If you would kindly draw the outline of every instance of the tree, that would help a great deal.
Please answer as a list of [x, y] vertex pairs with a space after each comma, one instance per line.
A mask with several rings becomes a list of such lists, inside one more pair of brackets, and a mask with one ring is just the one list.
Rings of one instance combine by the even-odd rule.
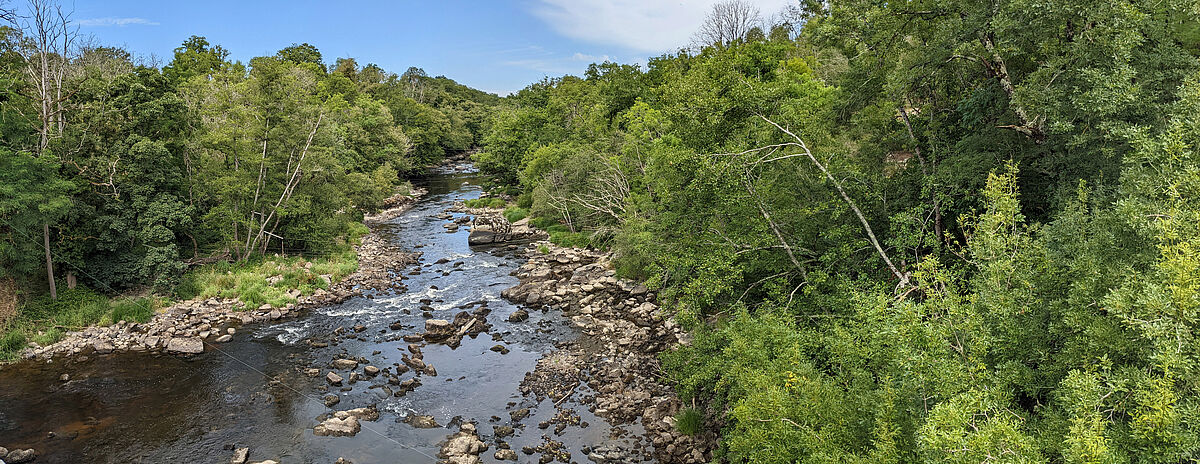
[[225, 66], [229, 52], [219, 45], [211, 45], [204, 36], [191, 36], [179, 47], [174, 50], [174, 58], [168, 65], [163, 68], [163, 74], [167, 76], [170, 81], [177, 85], [197, 75], [207, 76]]
[[754, 29], [761, 27], [761, 12], [758, 7], [748, 0], [724, 0], [713, 5], [699, 29], [693, 36], [693, 43], [695, 47], [700, 48], [712, 45], [726, 45], [743, 38]]
[[280, 50], [276, 53], [276, 57], [281, 60], [297, 64], [301, 64], [306, 63], [318, 65], [322, 71], [325, 71], [321, 52], [313, 45], [306, 43], [300, 44], [293, 44]]

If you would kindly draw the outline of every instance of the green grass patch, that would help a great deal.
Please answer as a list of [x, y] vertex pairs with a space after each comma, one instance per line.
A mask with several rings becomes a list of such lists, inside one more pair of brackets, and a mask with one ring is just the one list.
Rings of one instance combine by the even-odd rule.
[[464, 206], [471, 208], [497, 208], [495, 209], [503, 208], [507, 205], [506, 201], [500, 198], [491, 198], [468, 199], [464, 201]]
[[[279, 308], [296, 301], [296, 297], [287, 295], [290, 290], [297, 289], [301, 295], [310, 295], [318, 289], [327, 289], [330, 282], [338, 282], [358, 269], [357, 257], [352, 250], [347, 250], [310, 260], [299, 257], [261, 257], [238, 263], [219, 263], [197, 269], [188, 273], [179, 288], [187, 288], [189, 297], [202, 297], [236, 298], [244, 302], [246, 309], [256, 309], [265, 303]], [[329, 276], [329, 282], [324, 279], [322, 275]], [[186, 296], [181, 292], [176, 293], [181, 297]]]
[[700, 432], [703, 427], [703, 415], [697, 408], [684, 408], [675, 417], [677, 430], [686, 435], [694, 435]]
[[516, 207], [509, 207], [504, 210], [503, 215], [510, 223], [513, 223], [521, 220], [527, 217], [529, 213], [528, 209], [524, 208]]
[[47, 295], [27, 302], [21, 307], [17, 317], [0, 328], [0, 362], [15, 361], [28, 342], [32, 341], [44, 346], [60, 341], [67, 331], [79, 330], [93, 325], [108, 326], [120, 321], [143, 323], [149, 321], [159, 309], [167, 303], [166, 298], [150, 297], [125, 297], [111, 298], [82, 286], [61, 291], [58, 299], [51, 299]]

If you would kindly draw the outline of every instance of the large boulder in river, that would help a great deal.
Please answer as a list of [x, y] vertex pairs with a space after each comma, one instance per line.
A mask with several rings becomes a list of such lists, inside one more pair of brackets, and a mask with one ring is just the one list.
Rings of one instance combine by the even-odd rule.
[[468, 245], [473, 246], [483, 245], [495, 243], [500, 236], [494, 232], [490, 230], [472, 229], [468, 237]]
[[445, 339], [454, 333], [455, 329], [452, 323], [449, 321], [441, 319], [430, 319], [426, 321], [426, 331], [424, 338], [431, 341]]
[[31, 462], [36, 459], [37, 453], [32, 449], [27, 449], [23, 450], [11, 450], [4, 459], [4, 462], [11, 464], [21, 464]]
[[202, 353], [204, 350], [204, 344], [201, 338], [195, 337], [190, 337], [186, 338], [173, 338], [168, 341], [166, 348], [166, 352], [189, 354], [193, 354]]

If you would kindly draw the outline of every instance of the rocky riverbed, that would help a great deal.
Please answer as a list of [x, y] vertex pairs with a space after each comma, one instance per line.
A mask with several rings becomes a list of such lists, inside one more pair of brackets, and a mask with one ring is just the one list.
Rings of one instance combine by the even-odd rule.
[[[685, 437], [674, 430], [671, 419], [681, 405], [659, 378], [657, 353], [683, 340], [680, 330], [659, 311], [653, 291], [614, 277], [606, 256], [592, 251], [557, 248], [545, 243], [495, 243], [485, 247], [469, 247], [467, 226], [448, 232], [447, 223], [469, 224], [473, 213], [459, 210], [462, 200], [479, 195], [473, 172], [454, 168], [427, 180], [430, 196], [394, 218], [381, 220], [360, 249], [361, 272], [332, 287], [327, 301], [302, 301], [293, 307], [236, 312], [228, 301], [192, 301], [161, 315], [161, 325], [110, 327], [56, 353], [48, 352], [0, 370], [0, 446], [36, 450], [37, 462], [262, 462], [295, 463], [444, 462], [461, 464], [519, 462], [707, 462], [712, 437]], [[112, 353], [97, 353], [96, 340], [112, 343]], [[170, 334], [151, 348], [145, 337]], [[192, 347], [171, 340], [198, 340]]]
[[[711, 435], [688, 436], [676, 430], [674, 418], [683, 405], [669, 386], [663, 383], [658, 354], [687, 340], [681, 328], [657, 306], [655, 294], [640, 284], [615, 277], [609, 254], [589, 250], [564, 248], [545, 242], [529, 245], [529, 260], [515, 272], [521, 283], [502, 292], [504, 297], [542, 311], [561, 311], [582, 334], [579, 338], [559, 345], [557, 349], [540, 360], [535, 370], [527, 374], [521, 386], [522, 392], [538, 399], [552, 398], [558, 411], [554, 418], [537, 426], [560, 433], [567, 427], [579, 426], [576, 412], [564, 405], [567, 399], [574, 399], [593, 413], [613, 424], [639, 423], [644, 429], [644, 441], [637, 441], [635, 447], [603, 446], [590, 449], [587, 455], [591, 461], [599, 463], [629, 462], [639, 455], [663, 463], [708, 463], [717, 438]], [[557, 458], [552, 450], [542, 450], [542, 462], [546, 462], [546, 456]]]

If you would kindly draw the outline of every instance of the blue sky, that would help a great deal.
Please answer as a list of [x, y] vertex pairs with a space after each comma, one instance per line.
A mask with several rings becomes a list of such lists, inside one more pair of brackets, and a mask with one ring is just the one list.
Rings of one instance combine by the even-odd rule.
[[[515, 91], [543, 77], [582, 73], [589, 63], [606, 60], [644, 64], [647, 57], [685, 47], [714, 0], [647, 0], [379, 1], [287, 1], [61, 0], [69, 8], [74, 7], [73, 18], [83, 35], [90, 35], [103, 44], [122, 46], [139, 56], [155, 55], [164, 63], [172, 58], [172, 50], [191, 35], [201, 35], [229, 50], [233, 59], [245, 61], [252, 57], [270, 54], [293, 43], [309, 42], [319, 48], [328, 63], [339, 57], [355, 57], [360, 64], [374, 63], [399, 74], [410, 66], [419, 66], [431, 75], [445, 75], [473, 87], [501, 94]], [[791, 0], [757, 0], [764, 15], [775, 13]]]

